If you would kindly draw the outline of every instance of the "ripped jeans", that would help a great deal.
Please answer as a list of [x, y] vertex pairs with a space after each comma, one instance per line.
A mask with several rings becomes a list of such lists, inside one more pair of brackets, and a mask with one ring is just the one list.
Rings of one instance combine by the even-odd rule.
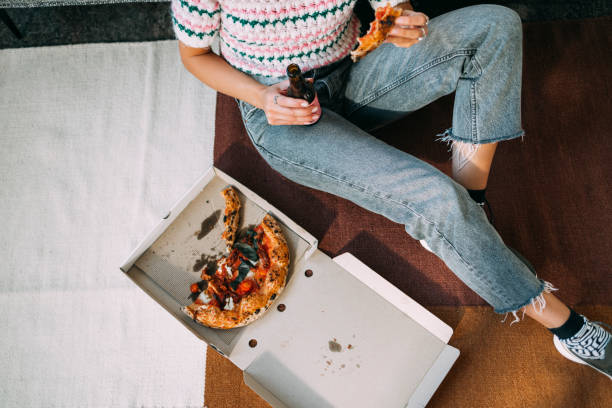
[[[313, 125], [270, 126], [263, 111], [243, 101], [238, 101], [243, 121], [254, 146], [272, 168], [297, 183], [343, 197], [371, 211], [403, 225], [410, 236], [418, 240], [425, 240], [432, 251], [467, 285], [493, 307], [496, 313], [512, 313], [518, 322], [516, 311], [530, 303], [540, 310], [546, 305], [541, 293], [555, 290], [550, 283], [542, 280], [508, 247], [488, 220], [482, 208], [473, 201], [464, 187], [429, 164], [372, 136], [368, 132], [418, 109], [445, 95], [455, 92], [452, 127], [439, 135], [442, 142], [459, 141], [475, 145], [513, 139], [524, 135], [521, 124], [522, 27], [520, 17], [511, 9], [495, 5], [477, 5], [453, 11], [430, 20], [428, 37], [407, 49], [385, 43], [354, 65], [348, 57], [304, 74], [313, 78], [322, 109], [321, 119]], [[270, 85], [286, 79], [252, 75], [260, 83]]]

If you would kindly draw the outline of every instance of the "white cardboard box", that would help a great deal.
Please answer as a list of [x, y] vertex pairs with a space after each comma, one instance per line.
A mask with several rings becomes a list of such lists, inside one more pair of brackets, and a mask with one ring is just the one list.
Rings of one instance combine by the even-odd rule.
[[[230, 360], [243, 371], [245, 383], [275, 408], [376, 407], [401, 408], [425, 406], [458, 357], [460, 351], [446, 344], [452, 334], [451, 328], [347, 252], [333, 259], [317, 249], [317, 240], [286, 216], [241, 184], [216, 168], [212, 168], [189, 191], [131, 254], [120, 268], [124, 273], [197, 336]], [[286, 287], [266, 313], [248, 326], [229, 330], [213, 329], [197, 324], [179, 309], [192, 302], [188, 299], [190, 284], [200, 280], [200, 273], [193, 270], [196, 260], [209, 256], [219, 256], [226, 248], [220, 237], [223, 226], [221, 218], [225, 203], [219, 191], [231, 184], [239, 191], [243, 205], [240, 226], [257, 225], [268, 211], [280, 222], [289, 245], [291, 260]], [[214, 227], [207, 235], [200, 232], [204, 220], [208, 227]], [[341, 351], [332, 351], [330, 341], [342, 345]], [[281, 302], [287, 306], [283, 313], [275, 309]], [[257, 339], [257, 347], [248, 346], [251, 339]], [[310, 269], [314, 274], [308, 278], [303, 272]]]

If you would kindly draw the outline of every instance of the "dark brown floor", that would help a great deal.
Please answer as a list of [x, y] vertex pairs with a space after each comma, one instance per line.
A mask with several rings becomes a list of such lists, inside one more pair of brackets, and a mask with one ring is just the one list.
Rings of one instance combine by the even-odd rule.
[[[612, 161], [610, 118], [612, 111], [612, 36], [612, 17], [567, 22], [524, 23], [524, 53], [522, 102], [523, 126], [527, 132], [523, 143], [518, 139], [499, 144], [489, 182], [487, 195], [494, 209], [497, 228], [506, 243], [522, 252], [535, 266], [539, 276], [559, 287], [558, 296], [592, 319], [612, 323], [611, 237]], [[233, 99], [221, 94], [218, 99], [215, 150], [215, 165], [237, 179], [273, 204], [320, 240], [320, 249], [332, 256], [349, 251], [418, 302], [438, 314], [456, 330], [450, 343], [461, 349], [462, 355], [430, 404], [436, 407], [596, 407], [612, 406], [611, 382], [601, 375], [563, 359], [553, 348], [550, 334], [531, 320], [510, 327], [501, 325], [484, 301], [458, 280], [438, 258], [427, 252], [398, 225], [362, 209], [343, 199], [297, 185], [270, 169], [250, 144]], [[377, 136], [450, 174], [450, 162], [446, 146], [434, 141], [435, 135], [451, 125], [453, 96], [449, 95], [377, 132]], [[240, 380], [231, 364], [209, 352], [207, 372], [216, 373], [206, 377], [206, 400], [209, 408], [258, 406], [258, 398], [240, 386]], [[227, 395], [222, 398], [222, 387], [231, 384], [242, 398], [237, 400]]]

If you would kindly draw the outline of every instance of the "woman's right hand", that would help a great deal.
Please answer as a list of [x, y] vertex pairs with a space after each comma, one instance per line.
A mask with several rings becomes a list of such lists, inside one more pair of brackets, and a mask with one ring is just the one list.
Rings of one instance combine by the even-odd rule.
[[267, 87], [262, 91], [261, 98], [263, 109], [270, 125], [308, 125], [316, 122], [320, 118], [321, 109], [317, 96], [310, 105], [306, 100], [286, 96], [286, 90], [289, 86], [289, 79]]

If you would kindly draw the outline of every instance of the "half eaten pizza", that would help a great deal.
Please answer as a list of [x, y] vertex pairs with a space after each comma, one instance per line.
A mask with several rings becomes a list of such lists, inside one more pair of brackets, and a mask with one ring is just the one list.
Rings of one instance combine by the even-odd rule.
[[378, 7], [375, 12], [375, 20], [370, 23], [369, 31], [363, 36], [358, 39], [360, 45], [355, 50], [351, 51], [351, 59], [356, 62], [367, 54], [371, 52], [383, 43], [392, 27], [396, 18], [402, 15], [403, 9], [397, 7], [393, 8], [389, 2], [385, 6]]
[[267, 213], [260, 224], [248, 230], [234, 243], [237, 233], [238, 217], [240, 206], [239, 196], [231, 186], [222, 191], [226, 201], [226, 206], [224, 219], [225, 231], [222, 237], [228, 246], [229, 254], [216, 261], [216, 270], [203, 269], [201, 273], [201, 281], [191, 286], [193, 304], [183, 308], [184, 312], [197, 322], [209, 327], [221, 329], [229, 329], [246, 325], [262, 316], [285, 287], [289, 261], [289, 252], [286, 240], [277, 221]]

